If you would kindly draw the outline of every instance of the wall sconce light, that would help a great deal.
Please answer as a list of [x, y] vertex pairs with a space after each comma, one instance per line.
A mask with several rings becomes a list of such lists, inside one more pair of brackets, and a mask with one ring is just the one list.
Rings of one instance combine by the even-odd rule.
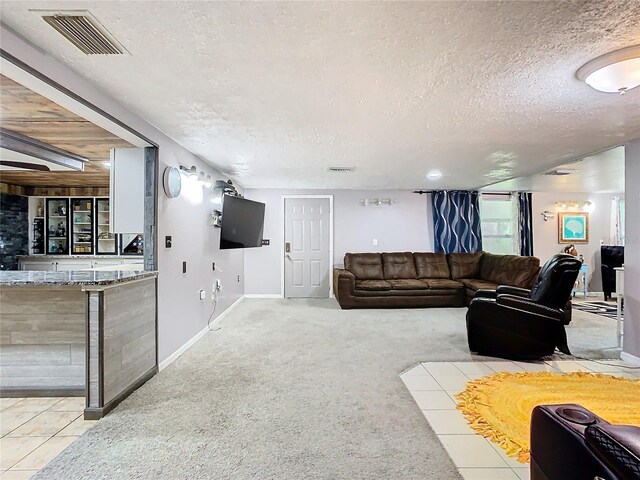
[[555, 213], [546, 210], [542, 212], [542, 215], [545, 222], [551, 219], [555, 218]]
[[196, 178], [198, 177], [198, 173], [197, 169], [195, 165], [193, 165], [189, 168], [182, 166], [179, 167], [181, 172], [188, 176]]
[[213, 184], [213, 181], [211, 175], [207, 175], [204, 171], [198, 171], [195, 165], [188, 168], [181, 165], [179, 168], [181, 172], [191, 178], [196, 180], [206, 188], [210, 188]]
[[559, 210], [569, 209], [569, 211], [581, 211], [591, 213], [595, 210], [595, 203], [590, 201], [562, 201], [560, 202], [556, 202], [556, 209]]
[[377, 198], [368, 198], [360, 200], [361, 205], [366, 206], [374, 205], [376, 206], [385, 205], [390, 206], [394, 203], [396, 203], [396, 201], [390, 198], [381, 198], [383, 199]]

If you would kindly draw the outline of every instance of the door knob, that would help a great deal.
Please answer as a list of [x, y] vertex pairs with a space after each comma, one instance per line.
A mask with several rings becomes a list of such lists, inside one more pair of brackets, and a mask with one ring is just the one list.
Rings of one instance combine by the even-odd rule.
[[285, 255], [287, 259], [291, 260], [291, 256], [288, 254]]

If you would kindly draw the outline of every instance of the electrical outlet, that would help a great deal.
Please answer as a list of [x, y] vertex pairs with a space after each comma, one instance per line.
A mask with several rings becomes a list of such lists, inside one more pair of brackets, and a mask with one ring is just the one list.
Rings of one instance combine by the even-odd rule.
[[199, 292], [200, 296], [200, 300], [204, 300], [206, 297], [205, 289], [204, 291], [202, 288]]
[[222, 286], [221, 281], [220, 279], [217, 279], [215, 283], [215, 289], [217, 290], [221, 290]]
[[212, 265], [212, 270], [215, 271], [215, 262], [213, 262]]

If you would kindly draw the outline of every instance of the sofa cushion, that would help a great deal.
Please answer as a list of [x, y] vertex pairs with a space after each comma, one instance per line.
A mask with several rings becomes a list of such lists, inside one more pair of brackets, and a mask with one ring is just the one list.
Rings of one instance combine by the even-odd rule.
[[380, 253], [346, 253], [344, 259], [344, 263], [345, 269], [353, 273], [357, 280], [384, 280], [384, 275], [382, 265], [382, 259]]
[[355, 280], [355, 290], [380, 291], [391, 290], [392, 286], [384, 280]]
[[386, 281], [391, 285], [393, 289], [398, 290], [424, 290], [428, 289], [428, 285], [421, 280], [413, 279], [390, 279]]
[[486, 280], [470, 278], [471, 279], [459, 279], [458, 281], [462, 283], [466, 288], [474, 290], [486, 289], [491, 290], [496, 290], [498, 284], [491, 282], [486, 281]]
[[512, 255], [496, 255], [489, 253], [485, 253], [482, 257], [480, 264], [480, 274], [479, 278], [501, 285], [510, 285], [525, 288], [530, 288], [534, 284], [540, 268], [540, 262], [537, 257]]
[[425, 253], [421, 252], [413, 254], [417, 275], [418, 278], [434, 279], [449, 279], [451, 275], [445, 253]]
[[393, 279], [417, 279], [417, 276], [412, 252], [403, 252], [401, 253], [382, 253], [382, 260], [384, 275], [385, 280]]
[[484, 252], [477, 252], [475, 253], [452, 253], [447, 256], [448, 261], [451, 272], [451, 279], [472, 278], [480, 278], [481, 259]]
[[429, 289], [460, 289], [464, 287], [464, 285], [458, 281], [447, 279], [424, 279], [423, 282], [427, 285]]

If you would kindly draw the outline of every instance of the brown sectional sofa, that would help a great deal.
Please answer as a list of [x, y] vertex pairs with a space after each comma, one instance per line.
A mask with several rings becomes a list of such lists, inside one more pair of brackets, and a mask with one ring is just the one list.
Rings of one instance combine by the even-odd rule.
[[539, 258], [510, 255], [495, 255], [487, 252], [450, 254], [413, 252], [391, 253], [347, 253], [344, 258], [344, 269], [334, 268], [334, 293], [342, 309], [366, 308], [458, 307], [467, 306], [477, 289], [494, 289], [499, 285], [508, 285], [530, 289], [534, 284], [540, 268]]

